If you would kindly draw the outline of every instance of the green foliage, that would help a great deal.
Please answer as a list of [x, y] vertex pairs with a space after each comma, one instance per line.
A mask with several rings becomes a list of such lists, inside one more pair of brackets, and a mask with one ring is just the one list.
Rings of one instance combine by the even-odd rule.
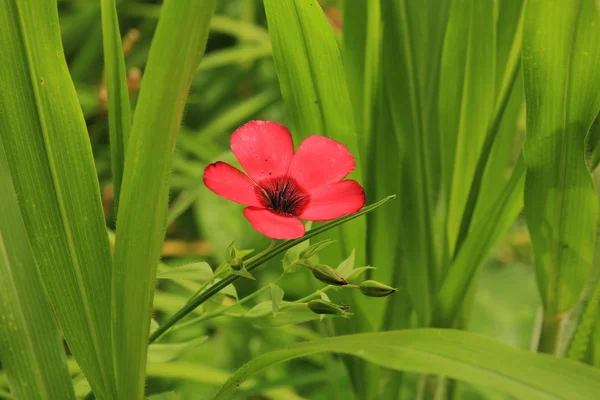
[[115, 362], [119, 398], [138, 399], [143, 398], [148, 335], [157, 264], [164, 237], [168, 192], [168, 180], [175, 140], [191, 81], [204, 51], [208, 35], [208, 26], [216, 1], [201, 2], [168, 0], [164, 4], [148, 57], [148, 61], [128, 143], [120, 199], [120, 212], [118, 216], [113, 270], [112, 327], [115, 340], [113, 351]]
[[74, 395], [67, 369], [58, 326], [53, 317], [50, 305], [39, 277], [12, 182], [4, 149], [0, 140], [0, 186], [4, 188], [5, 193], [0, 204], [0, 286], [2, 290], [0, 294], [0, 358], [3, 368], [7, 371], [12, 395], [16, 398], [41, 399], [50, 398], [73, 399]]
[[118, 206], [125, 159], [125, 154], [131, 126], [131, 111], [129, 101], [126, 70], [116, 9], [115, 0], [102, 0], [101, 5], [103, 44], [105, 71], [107, 84], [107, 97], [111, 154], [111, 161], [114, 191], [114, 203], [115, 215]]
[[3, 66], [0, 73], [0, 102], [2, 113], [0, 121], [0, 133], [25, 226], [39, 270], [40, 276], [69, 347], [79, 362], [98, 398], [115, 398], [115, 392], [110, 325], [110, 300], [111, 258], [101, 205], [98, 182], [87, 132], [74, 87], [68, 72], [61, 42], [56, 3], [48, 0], [27, 1], [11, 1], [4, 3], [0, 15], [0, 37], [3, 44], [0, 60]]
[[594, 1], [588, 0], [549, 3], [535, 0], [528, 2], [526, 13], [523, 52], [525, 91], [527, 106], [527, 135], [523, 150], [524, 159], [528, 168], [525, 189], [525, 207], [535, 255], [538, 284], [544, 308], [544, 319], [540, 344], [541, 351], [556, 352], [560, 326], [566, 312], [576, 306], [591, 268], [596, 237], [597, 198], [586, 162], [585, 139], [600, 108], [599, 82], [600, 78], [600, 50], [595, 42], [600, 32], [600, 18]]
[[270, 366], [297, 358], [324, 352], [336, 352], [350, 354], [388, 368], [428, 373], [434, 373], [488, 386], [520, 398], [534, 399], [565, 398], [594, 399], [598, 390], [599, 371], [588, 366], [543, 355], [538, 355], [508, 347], [481, 336], [461, 331], [426, 329], [351, 335], [306, 342], [259, 356], [234, 373], [215, 396], [215, 400], [226, 398], [248, 377]]

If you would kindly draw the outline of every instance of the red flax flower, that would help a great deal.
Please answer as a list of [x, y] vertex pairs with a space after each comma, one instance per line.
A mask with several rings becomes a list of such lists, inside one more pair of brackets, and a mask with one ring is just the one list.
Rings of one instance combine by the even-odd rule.
[[321, 136], [311, 136], [302, 142], [295, 153], [290, 132], [283, 125], [268, 121], [251, 121], [237, 129], [231, 136], [231, 148], [247, 175], [227, 163], [217, 162], [206, 166], [203, 179], [206, 186], [215, 193], [232, 201], [246, 205], [244, 215], [256, 230], [268, 237], [275, 239], [288, 239], [302, 237], [306, 231], [300, 219], [312, 221], [325, 221], [356, 212], [363, 207], [365, 200], [364, 189], [355, 180], [341, 180], [355, 169], [355, 160], [346, 147], [331, 139]]

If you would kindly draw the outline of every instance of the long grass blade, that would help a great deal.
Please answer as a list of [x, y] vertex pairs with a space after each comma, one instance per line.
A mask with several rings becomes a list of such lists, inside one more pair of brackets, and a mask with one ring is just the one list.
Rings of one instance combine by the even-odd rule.
[[475, 1], [459, 0], [453, 1], [444, 44], [440, 86], [440, 124], [443, 128], [440, 133], [441, 145], [443, 180], [447, 202], [446, 221], [447, 246], [450, 255], [454, 254], [462, 220], [478, 159], [494, 109], [495, 98], [496, 58], [495, 46], [496, 42], [495, 6], [494, 0]]
[[50, 0], [4, 1], [0, 11], [0, 40], [2, 47], [0, 54], [0, 111], [0, 135], [8, 160], [8, 166], [20, 204], [21, 212], [43, 283], [70, 349], [85, 373], [98, 399], [115, 398], [110, 324], [110, 301], [111, 259], [100, 197], [99, 186], [86, 127], [73, 84], [70, 78], [62, 48], [56, 2]]
[[[433, 302], [432, 297], [439, 280], [439, 267], [434, 235], [433, 220], [435, 189], [438, 185], [437, 164], [439, 157], [437, 143], [437, 119], [431, 116], [437, 109], [437, 83], [441, 33], [445, 30], [448, 2], [444, 1], [429, 2], [414, 5], [409, 1], [386, 0], [381, 3], [384, 29], [382, 49], [382, 87], [385, 91], [385, 103], [389, 104], [391, 123], [398, 147], [398, 157], [388, 161], [387, 166], [388, 173], [397, 175], [402, 187], [398, 212], [398, 255], [393, 262], [403, 266], [412, 303], [420, 326], [428, 326], [431, 321]], [[428, 7], [434, 7], [440, 12], [428, 13]]]
[[209, 22], [215, 6], [215, 0], [200, 2], [192, 0], [166, 0], [162, 7], [157, 29], [152, 44], [135, 114], [127, 149], [121, 193], [120, 211], [118, 215], [113, 272], [113, 322], [114, 352], [118, 391], [118, 398], [135, 400], [143, 398], [146, 361], [151, 311], [156, 275], [156, 270], [164, 237], [168, 197], [168, 180], [176, 136], [183, 113], [187, 94], [205, 48], [209, 29]]
[[12, 395], [16, 398], [27, 399], [74, 399], [74, 393], [67, 367], [59, 328], [53, 316], [51, 307], [39, 277], [35, 262], [12, 182], [4, 149], [0, 140], [0, 185], [3, 189], [3, 197], [0, 203], [0, 357], [3, 369], [7, 372]]
[[127, 143], [131, 126], [131, 110], [129, 100], [126, 69], [116, 8], [115, 0], [101, 0], [101, 6], [102, 28], [105, 70], [107, 87], [108, 111], [109, 127], [114, 194], [114, 215], [117, 215]]
[[341, 336], [306, 342], [261, 355], [237, 370], [221, 388], [213, 400], [224, 399], [251, 375], [268, 367], [297, 358], [327, 352], [335, 352], [353, 355], [391, 369], [443, 375], [479, 385], [493, 388], [521, 399], [596, 399], [600, 386], [600, 373], [597, 369], [569, 360], [555, 358], [512, 348], [488, 338], [465, 331], [428, 329], [411, 330]]

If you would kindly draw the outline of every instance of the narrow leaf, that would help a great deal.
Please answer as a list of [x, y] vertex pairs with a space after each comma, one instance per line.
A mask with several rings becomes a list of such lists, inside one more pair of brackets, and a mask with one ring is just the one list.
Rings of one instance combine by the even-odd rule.
[[7, 372], [12, 395], [16, 398], [29, 399], [74, 399], [74, 394], [67, 368], [60, 332], [52, 313], [51, 307], [39, 277], [32, 251], [29, 242], [10, 175], [2, 143], [0, 140], [0, 185], [3, 189], [3, 196], [0, 205], [0, 357], [3, 369]]
[[70, 349], [81, 366], [98, 399], [115, 398], [110, 322], [110, 301], [111, 257], [102, 209], [99, 186], [85, 123], [69, 73], [62, 48], [56, 2], [49, 0], [11, 1], [4, 2], [0, 12], [0, 40], [2, 47], [0, 54], [0, 111], [0, 135], [8, 161], [8, 166], [20, 204], [22, 215], [44, 286]]
[[168, 0], [163, 3], [157, 28], [150, 51], [127, 148], [117, 226], [113, 274], [113, 320], [114, 354], [119, 398], [135, 400], [143, 397], [150, 316], [157, 265], [164, 237], [168, 195], [168, 180], [175, 140], [191, 81], [204, 51], [207, 39], [210, 19], [215, 6], [215, 0], [201, 2], [189, 0]]
[[279, 310], [284, 296], [284, 292], [280, 287], [276, 285], [271, 283], [270, 286], [270, 290], [272, 306], [272, 313], [274, 318], [276, 317], [275, 316]]
[[335, 337], [306, 342], [259, 356], [235, 372], [219, 391], [214, 400], [227, 398], [243, 382], [252, 375], [270, 366], [301, 357], [327, 352], [335, 352], [353, 355], [390, 369], [441, 375], [492, 388], [522, 399], [596, 399], [600, 388], [600, 370], [565, 359], [560, 359], [516, 349], [479, 335], [463, 331], [426, 329], [361, 334]]
[[496, 43], [495, 4], [493, 0], [472, 1], [468, 0], [453, 1], [444, 44], [440, 82], [440, 124], [443, 128], [440, 133], [443, 165], [443, 180], [448, 203], [446, 215], [446, 232], [450, 255], [454, 253], [459, 230], [478, 159], [493, 110], [495, 101], [496, 55], [495, 47]]
[[113, 176], [114, 194], [114, 202], [115, 216], [118, 208], [127, 142], [131, 125], [131, 110], [129, 100], [126, 69], [116, 8], [115, 0], [101, 0], [101, 10], [104, 59], [107, 89], [108, 113], [111, 154], [111, 163]]

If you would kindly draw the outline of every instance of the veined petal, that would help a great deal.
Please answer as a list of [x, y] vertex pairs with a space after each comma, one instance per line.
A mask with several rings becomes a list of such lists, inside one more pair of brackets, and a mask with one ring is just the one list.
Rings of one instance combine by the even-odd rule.
[[337, 182], [345, 177], [354, 170], [356, 164], [354, 158], [345, 146], [329, 138], [322, 136], [310, 136], [302, 142], [293, 157], [288, 174], [297, 180], [300, 186], [309, 192], [320, 187]]
[[353, 180], [348, 180], [326, 185], [310, 193], [311, 196], [307, 206], [299, 216], [299, 218], [312, 221], [325, 221], [335, 219], [347, 214], [351, 214], [360, 210], [365, 205], [365, 194], [363, 189], [359, 183]]
[[266, 236], [273, 239], [291, 239], [298, 238], [304, 235], [305, 229], [303, 223], [296, 218], [283, 216], [264, 208], [252, 207], [248, 207], [243, 210], [245, 216], [256, 230]]
[[226, 163], [220, 161], [209, 165], [205, 168], [204, 173], [203, 182], [207, 187], [218, 195], [226, 198], [232, 201], [246, 205], [260, 207], [260, 202], [256, 194], [253, 182], [249, 177], [237, 169]]
[[285, 126], [271, 121], [250, 121], [239, 128], [232, 134], [230, 142], [232, 151], [242, 166], [251, 178], [257, 183], [266, 178], [270, 178], [285, 175], [289, 167], [293, 154], [293, 142], [290, 133]]

